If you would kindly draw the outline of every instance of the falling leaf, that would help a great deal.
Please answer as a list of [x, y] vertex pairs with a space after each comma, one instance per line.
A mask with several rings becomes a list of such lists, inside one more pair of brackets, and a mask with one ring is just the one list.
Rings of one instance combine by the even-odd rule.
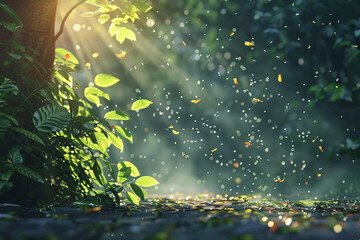
[[236, 33], [232, 32], [229, 36], [231, 37], [232, 36]]
[[201, 99], [197, 99], [195, 100], [191, 100], [191, 103], [197, 104], [198, 103], [202, 100]]
[[311, 141], [314, 142], [318, 139], [318, 135], [316, 138]]
[[245, 145], [249, 146], [253, 145], [249, 142], [244, 142]]
[[257, 102], [261, 102], [262, 104], [263, 101], [259, 99], [255, 98], [253, 98], [253, 101]]
[[308, 185], [309, 184], [308, 181], [305, 181], [305, 184]]
[[77, 89], [79, 89], [80, 85], [78, 83], [77, 86], [74, 86], [75, 91]]
[[237, 162], [233, 163], [233, 165], [236, 169], [237, 168], [240, 166], [239, 163], [235, 163]]
[[186, 158], [187, 160], [189, 158], [189, 154], [188, 156], [185, 152], [182, 152], [182, 156]]
[[82, 70], [81, 69], [75, 65], [74, 68], [78, 71]]
[[64, 58], [67, 60], [65, 61], [69, 61], [70, 57], [70, 53], [69, 55], [68, 53], [64, 55]]
[[238, 82], [237, 78], [234, 78], [234, 84], [237, 85], [238, 85]]
[[311, 22], [315, 24], [316, 23], [314, 20]]
[[358, 48], [358, 45], [353, 45], [353, 47]]
[[320, 151], [323, 152], [324, 152], [323, 148], [321, 147], [323, 146], [319, 146]]
[[312, 46], [308, 46], [308, 49], [312, 48], [310, 47]]
[[91, 67], [91, 63], [87, 62], [85, 64], [86, 67], [90, 68]]
[[99, 57], [99, 52], [95, 52], [92, 54], [92, 58], [96, 58]]
[[183, 40], [182, 43], [187, 49], [187, 46], [185, 42]]
[[280, 82], [282, 82], [282, 78], [281, 74], [278, 74], [278, 82], [282, 83]]
[[213, 148], [215, 149], [210, 150], [210, 152], [214, 152], [218, 150], [218, 148]]
[[100, 206], [96, 206], [98, 207], [84, 208], [82, 209], [86, 212], [97, 212], [101, 210], [103, 208]]
[[172, 132], [176, 135], [180, 134], [179, 133], [178, 131], [172, 130]]
[[173, 129], [174, 127], [172, 125], [167, 128], [169, 129]]
[[247, 46], [254, 46], [255, 44], [251, 42], [247, 41], [245, 41], [244, 45]]
[[123, 52], [116, 54], [116, 57], [120, 59], [123, 59], [126, 55], [126, 53], [128, 52], [124, 51]]
[[281, 179], [274, 179], [274, 182], [284, 182], [285, 178]]
[[323, 174], [318, 173], [320, 174], [317, 174], [317, 178], [320, 179], [322, 175]]
[[264, 186], [259, 186], [258, 189], [262, 189], [263, 187]]

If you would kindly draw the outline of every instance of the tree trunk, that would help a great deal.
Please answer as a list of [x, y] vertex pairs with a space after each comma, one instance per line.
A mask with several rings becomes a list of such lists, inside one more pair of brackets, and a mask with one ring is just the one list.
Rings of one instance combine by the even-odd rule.
[[[17, 43], [25, 47], [28, 54], [34, 58], [33, 66], [29, 65], [20, 69], [18, 67], [6, 68], [1, 65], [1, 72], [11, 79], [16, 81], [21, 91], [27, 95], [27, 93], [31, 93], [35, 88], [41, 88], [46, 86], [46, 82], [50, 79], [52, 71], [55, 51], [55, 45], [54, 34], [57, 0], [0, 0], [11, 7], [18, 15], [23, 24], [23, 27], [18, 29], [13, 33], [3, 28], [0, 31], [0, 42], [4, 43], [13, 40]], [[6, 51], [6, 49], [1, 49], [0, 56], [1, 63], [2, 61], [8, 58]], [[33, 83], [37, 84], [27, 84], [25, 80], [29, 80]], [[38, 54], [34, 53], [31, 49], [35, 50]]]
[[[14, 33], [0, 26], [0, 43], [11, 43], [12, 40], [26, 49], [25, 53], [29, 55], [34, 59], [28, 58], [23, 58], [12, 64], [4, 65], [5, 60], [10, 60], [13, 58], [7, 54], [15, 49], [5, 45], [0, 45], [0, 75], [7, 77], [11, 80], [15, 81], [19, 89], [23, 93], [23, 98], [18, 98], [20, 102], [16, 101], [8, 103], [6, 107], [18, 109], [23, 108], [15, 116], [19, 121], [21, 127], [30, 131], [34, 131], [34, 126], [32, 122], [32, 117], [35, 110], [47, 103], [32, 93], [46, 87], [52, 76], [55, 51], [55, 41], [54, 34], [57, 0], [0, 0], [0, 2], [4, 3], [11, 7], [17, 14], [23, 24], [22, 28], [17, 29]], [[14, 185], [7, 194], [2, 197], [1, 201], [17, 202], [25, 204], [43, 199], [51, 199], [51, 190], [48, 186], [32, 181], [16, 173], [11, 179]], [[38, 159], [43, 155], [37, 154], [39, 150], [34, 150], [34, 143], [29, 142], [25, 137], [22, 143], [33, 149], [32, 155], [24, 155], [24, 165], [32, 169], [43, 169], [39, 172], [47, 172], [44, 168], [45, 159]], [[0, 20], [4, 20], [5, 16], [0, 16]]]

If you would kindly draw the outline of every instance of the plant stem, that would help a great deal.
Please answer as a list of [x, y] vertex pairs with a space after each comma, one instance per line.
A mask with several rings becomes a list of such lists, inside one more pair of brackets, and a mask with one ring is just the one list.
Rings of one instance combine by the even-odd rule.
[[74, 5], [66, 14], [61, 23], [60, 28], [58, 32], [55, 36], [55, 40], [56, 42], [59, 37], [63, 32], [65, 23], [67, 19], [74, 9], [86, 1], [87, 0], [81, 0], [81, 1]]

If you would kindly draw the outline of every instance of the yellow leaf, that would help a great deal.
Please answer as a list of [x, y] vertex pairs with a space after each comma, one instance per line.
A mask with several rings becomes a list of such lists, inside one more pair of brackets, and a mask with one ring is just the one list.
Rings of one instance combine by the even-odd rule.
[[187, 46], [185, 42], [183, 40], [182, 43], [187, 49]]
[[191, 103], [197, 104], [198, 103], [202, 100], [201, 99], [197, 99], [195, 100], [191, 100]]
[[178, 135], [180, 133], [178, 131], [174, 130], [172, 130], [173, 134]]
[[234, 84], [237, 85], [238, 85], [238, 82], [237, 78], [234, 78]]
[[280, 82], [282, 82], [282, 78], [281, 74], [278, 74], [278, 82], [282, 83]]
[[91, 67], [91, 63], [87, 62], [85, 64], [86, 67], [90, 68]]
[[323, 146], [319, 146], [320, 151], [323, 152], [324, 152], [323, 148], [321, 147]]
[[236, 33], [232, 32], [229, 36], [231, 37], [232, 36]]
[[169, 129], [173, 129], [174, 127], [172, 125], [167, 128]]
[[311, 141], [314, 142], [318, 139], [318, 135], [316, 138]]
[[253, 98], [253, 101], [258, 102], [264, 102], [262, 100], [255, 98]]
[[95, 52], [92, 54], [92, 58], [96, 58], [99, 57], [99, 52]]
[[210, 152], [214, 152], [218, 150], [218, 148], [213, 148], [215, 149], [210, 150]]
[[284, 182], [285, 178], [281, 179], [274, 179], [275, 182]]
[[116, 57], [120, 59], [123, 59], [126, 55], [126, 53], [128, 52], [124, 51], [123, 52], [116, 54]]
[[244, 45], [247, 46], [254, 46], [255, 44], [251, 42], [247, 41], [245, 41]]

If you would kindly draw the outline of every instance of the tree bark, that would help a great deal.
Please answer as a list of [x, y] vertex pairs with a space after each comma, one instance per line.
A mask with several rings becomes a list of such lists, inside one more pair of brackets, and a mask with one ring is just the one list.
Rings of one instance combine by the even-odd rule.
[[[36, 88], [40, 88], [44, 87], [51, 77], [53, 66], [55, 50], [55, 45], [54, 34], [57, 0], [0, 0], [11, 7], [18, 15], [23, 24], [23, 27], [18, 29], [13, 33], [3, 28], [0, 31], [0, 42], [9, 42], [13, 40], [17, 43], [25, 47], [28, 54], [34, 58], [36, 63], [32, 63], [41, 71], [36, 70], [33, 66], [24, 67], [20, 69], [16, 67], [8, 68], [1, 66], [2, 73], [13, 80], [16, 81], [21, 91], [22, 91], [26, 94], [31, 92]], [[6, 49], [1, 49], [0, 55], [0, 61], [8, 58], [6, 51]], [[31, 82], [36, 82], [38, 86], [25, 84], [25, 79], [30, 79]], [[34, 53], [31, 49], [35, 50], [38, 54]]]

